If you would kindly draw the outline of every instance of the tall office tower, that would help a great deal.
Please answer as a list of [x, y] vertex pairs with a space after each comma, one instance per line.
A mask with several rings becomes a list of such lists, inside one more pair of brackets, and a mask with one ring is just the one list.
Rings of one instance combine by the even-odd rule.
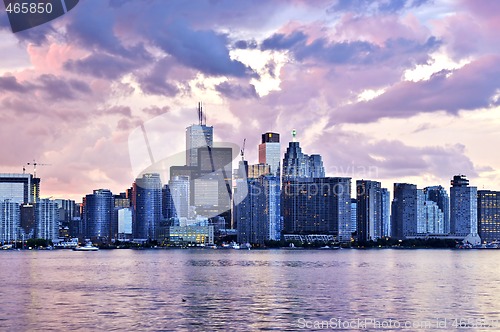
[[112, 230], [118, 227], [113, 227], [113, 223], [117, 222], [116, 218], [114, 218], [115, 214], [114, 205], [114, 198], [112, 192], [107, 189], [99, 189], [93, 191], [93, 194], [89, 194], [85, 196], [83, 211], [84, 234], [86, 238], [89, 238], [95, 241], [101, 241], [105, 242], [110, 241], [113, 237]]
[[319, 154], [314, 154], [309, 156], [309, 169], [310, 175], [308, 175], [312, 178], [324, 178], [325, 176], [325, 172], [323, 164], [322, 158]]
[[482, 241], [486, 243], [490, 243], [496, 241], [500, 241], [500, 191], [480, 190], [478, 192], [478, 225], [479, 235]]
[[198, 149], [199, 173], [199, 177], [194, 180], [194, 204], [196, 208], [196, 213], [201, 216], [210, 217], [220, 216], [224, 218], [226, 223], [226, 228], [231, 228], [231, 210], [232, 188], [232, 161], [233, 159], [232, 148], [218, 147], [215, 148], [205, 147]]
[[364, 242], [372, 240], [374, 241], [382, 237], [382, 208], [381, 183], [376, 181], [364, 180], [356, 180], [357, 202], [357, 237], [359, 242]]
[[165, 192], [166, 195], [164, 200], [167, 205], [164, 210], [168, 215], [164, 217], [177, 218], [189, 218], [190, 200], [190, 184], [189, 177], [185, 176], [177, 176], [169, 181], [168, 188], [169, 193]]
[[444, 214], [441, 210], [436, 202], [432, 201], [424, 201], [424, 214], [425, 224], [420, 225], [419, 230], [418, 228], [418, 233], [423, 234], [444, 234]]
[[132, 210], [133, 210], [133, 235], [134, 239], [151, 240], [157, 240], [158, 230], [162, 215], [162, 185], [160, 175], [156, 173], [147, 173], [136, 179], [133, 185]]
[[248, 165], [248, 173], [247, 177], [249, 178], [253, 178], [255, 179], [261, 177], [259, 176], [267, 175], [271, 174], [270, 168], [271, 169], [270, 165], [264, 164], [258, 163], [260, 164]]
[[198, 125], [194, 124], [186, 128], [186, 166], [198, 166], [198, 154], [197, 149], [201, 147], [213, 147], [213, 126], [206, 126], [206, 120], [201, 103], [199, 103], [198, 108]]
[[450, 233], [450, 200], [446, 189], [441, 186], [431, 186], [424, 188], [425, 198], [426, 201], [432, 201], [436, 202], [439, 208], [443, 214], [443, 233], [446, 234]]
[[294, 141], [290, 142], [284, 156], [283, 163], [282, 178], [284, 183], [292, 180], [303, 181], [310, 178], [309, 163], [309, 157], [303, 153], [301, 148], [299, 142]]
[[0, 242], [3, 244], [20, 239], [19, 235], [20, 217], [20, 206], [18, 202], [6, 199], [4, 200], [0, 200]]
[[273, 240], [278, 241], [281, 236], [281, 225], [280, 202], [281, 198], [280, 191], [280, 177], [267, 175], [256, 178], [250, 178], [246, 180], [238, 180], [236, 186], [235, 195], [241, 192], [249, 194], [236, 200], [241, 202], [234, 207], [234, 219], [237, 226], [238, 234], [238, 242], [243, 243], [249, 243], [262, 245], [268, 240]]
[[458, 236], [477, 235], [478, 231], [477, 200], [477, 187], [470, 187], [469, 182], [464, 175], [457, 175], [451, 180], [450, 197], [450, 233]]
[[55, 201], [48, 199], [40, 199], [35, 205], [35, 214], [36, 230], [35, 234], [36, 238], [39, 238], [53, 241], [57, 240], [59, 236], [58, 213], [58, 206]]
[[390, 204], [390, 193], [387, 188], [381, 188], [381, 205], [382, 213], [381, 211], [382, 221], [382, 237], [390, 237], [391, 235], [391, 226], [390, 209], [391, 211]]
[[261, 185], [257, 179], [250, 178], [245, 180], [241, 179], [237, 180], [235, 191], [236, 198], [239, 193], [248, 193], [248, 195], [239, 198], [240, 203], [234, 206], [234, 223], [237, 229], [237, 239], [239, 243], [263, 244], [266, 239], [262, 236], [265, 232], [264, 225], [261, 214], [264, 209], [264, 202]]
[[284, 233], [301, 234], [322, 234], [335, 235], [340, 242], [349, 242], [351, 238], [351, 228], [350, 224], [351, 214], [351, 178], [326, 177], [328, 178], [316, 178], [304, 182], [294, 181], [283, 182], [282, 207], [284, 222]]
[[351, 233], [355, 233], [357, 230], [357, 200], [356, 198], [352, 198], [351, 201], [351, 225], [350, 223], [351, 229]]
[[0, 202], [6, 199], [19, 204], [36, 202], [39, 198], [40, 178], [34, 178], [32, 174], [15, 174], [5, 173], [0, 175]]
[[408, 237], [416, 236], [418, 232], [418, 228], [425, 224], [424, 207], [424, 195], [422, 190], [417, 189], [417, 185], [402, 183], [394, 183], [394, 197], [392, 203], [391, 227], [392, 237], [399, 239], [405, 239]]
[[266, 164], [270, 166], [270, 173], [275, 176], [280, 176], [280, 167], [281, 149], [279, 133], [268, 132], [262, 135], [262, 142], [259, 146], [259, 164]]

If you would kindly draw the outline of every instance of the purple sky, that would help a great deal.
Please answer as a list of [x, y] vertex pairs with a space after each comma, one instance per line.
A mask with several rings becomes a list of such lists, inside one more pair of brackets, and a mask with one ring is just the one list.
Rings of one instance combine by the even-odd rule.
[[83, 0], [71, 12], [52, 22], [15, 35], [11, 33], [5, 13], [0, 14], [0, 138], [1, 172], [21, 172], [24, 163], [34, 160], [52, 165], [37, 168], [42, 180], [42, 195], [77, 199], [97, 188], [108, 188], [117, 193], [132, 185], [135, 174], [130, 160], [140, 158], [140, 151], [129, 151], [129, 138], [142, 123], [161, 132], [154, 143], [165, 157], [182, 151], [185, 127], [197, 121], [196, 104], [204, 100], [209, 124], [213, 125], [217, 141], [240, 143], [247, 138], [246, 158], [255, 163], [260, 134], [269, 130], [282, 133], [283, 152], [291, 138], [290, 131], [295, 128], [305, 153], [321, 153], [329, 176], [377, 179], [392, 190], [392, 182], [411, 182], [422, 186], [440, 184], [448, 188], [450, 178], [456, 174], [466, 174], [474, 186], [500, 190], [500, 155], [497, 147], [500, 142], [500, 42], [500, 1], [492, 0], [336, 0], [279, 0], [262, 2], [225, 0], [167, 1]]

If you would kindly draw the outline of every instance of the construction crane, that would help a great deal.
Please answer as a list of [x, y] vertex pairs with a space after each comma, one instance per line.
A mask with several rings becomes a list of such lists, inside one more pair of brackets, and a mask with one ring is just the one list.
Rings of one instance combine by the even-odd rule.
[[[29, 162], [25, 164], [28, 165], [32, 165], [33, 167], [34, 178], [36, 178], [36, 167], [39, 166], [50, 166], [50, 164], [38, 163], [37, 163], [34, 159], [32, 163]], [[25, 169], [23, 166], [23, 171], [24, 173]]]
[[240, 151], [241, 156], [243, 161], [244, 161], [244, 151], [245, 149], [246, 137], [243, 142], [242, 149]]

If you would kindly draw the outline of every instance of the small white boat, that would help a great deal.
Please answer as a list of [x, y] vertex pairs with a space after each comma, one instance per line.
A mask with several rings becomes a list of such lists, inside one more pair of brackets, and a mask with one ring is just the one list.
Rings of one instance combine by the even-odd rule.
[[84, 245], [86, 246], [78, 246], [72, 249], [75, 251], [97, 251], [100, 249], [98, 248], [93, 246], [91, 242], [88, 242]]

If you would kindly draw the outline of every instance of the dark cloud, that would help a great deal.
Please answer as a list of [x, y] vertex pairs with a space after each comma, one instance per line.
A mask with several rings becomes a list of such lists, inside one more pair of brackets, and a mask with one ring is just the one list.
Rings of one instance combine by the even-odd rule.
[[73, 79], [67, 79], [58, 77], [54, 75], [46, 74], [39, 76], [37, 82], [39, 83], [39, 87], [47, 96], [52, 102], [58, 100], [69, 100], [76, 99], [78, 96], [74, 93], [82, 94], [80, 93], [89, 94], [91, 91], [90, 87], [85, 83], [81, 81]]
[[280, 33], [274, 34], [270, 37], [266, 39], [262, 42], [261, 48], [264, 50], [287, 50], [292, 48], [298, 44], [303, 44], [307, 41], [307, 36], [301, 31], [295, 31], [288, 35]]
[[28, 85], [24, 85], [18, 82], [16, 77], [14, 76], [3, 76], [1, 77], [0, 78], [0, 89], [5, 91], [9, 91], [21, 93], [24, 93], [28, 91], [31, 91], [32, 86]]
[[147, 114], [149, 115], [156, 116], [164, 114], [170, 111], [170, 107], [168, 106], [160, 107], [156, 106], [153, 106], [145, 108], [142, 111]]
[[121, 115], [126, 117], [130, 117], [132, 114], [130, 107], [121, 105], [116, 105], [118, 106], [114, 106], [107, 109], [104, 113], [109, 114], [114, 114]]
[[124, 74], [128, 73], [133, 69], [141, 65], [126, 59], [116, 56], [106, 54], [94, 53], [84, 58], [76, 60], [69, 59], [64, 65], [64, 69], [77, 73], [89, 75], [99, 78], [103, 78], [113, 80], [120, 78]]
[[236, 99], [246, 99], [257, 98], [258, 96], [254, 85], [250, 84], [248, 86], [244, 86], [237, 84], [233, 84], [226, 81], [216, 86], [216, 90], [224, 96], [229, 98]]
[[137, 74], [137, 79], [143, 92], [147, 94], [169, 96], [176, 96], [180, 91], [177, 84], [181, 85], [188, 90], [188, 86], [187, 82], [183, 82], [182, 78], [174, 77], [173, 71], [179, 64], [171, 57], [164, 57], [163, 59], [159, 60], [148, 70]]
[[234, 43], [234, 47], [237, 49], [256, 49], [258, 46], [257, 42], [254, 40], [239, 40]]
[[296, 31], [289, 35], [279, 34], [275, 34], [262, 42], [262, 49], [285, 50], [289, 50], [294, 54], [296, 59], [300, 61], [311, 59], [333, 64], [373, 64], [387, 61], [391, 61], [390, 65], [394, 66], [393, 59], [400, 59], [396, 65], [419, 63], [427, 61], [429, 52], [438, 48], [442, 43], [435, 37], [430, 37], [423, 42], [405, 38], [387, 39], [382, 47], [367, 41], [358, 41], [330, 42], [325, 38], [318, 38], [308, 43], [308, 36], [302, 32]]

